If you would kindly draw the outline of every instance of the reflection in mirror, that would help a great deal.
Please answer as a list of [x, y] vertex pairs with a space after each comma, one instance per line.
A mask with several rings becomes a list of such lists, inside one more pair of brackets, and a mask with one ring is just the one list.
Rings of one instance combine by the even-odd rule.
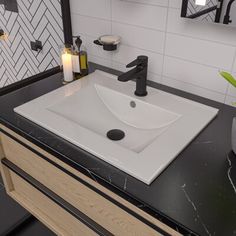
[[224, 24], [229, 25], [236, 26], [236, 0], [183, 0], [182, 3], [182, 7], [181, 16], [187, 18], [194, 19], [200, 21], [212, 22]]

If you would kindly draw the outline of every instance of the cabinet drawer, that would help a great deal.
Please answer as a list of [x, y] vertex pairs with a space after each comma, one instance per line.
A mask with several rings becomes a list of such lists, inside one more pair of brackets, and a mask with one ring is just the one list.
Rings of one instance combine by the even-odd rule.
[[178, 236], [182, 235], [169, 227], [118, 196], [87, 177], [81, 173], [70, 167], [55, 157], [6, 128], [2, 128], [8, 131], [0, 134], [2, 144], [4, 151], [4, 156], [9, 160], [42, 184], [51, 190], [91, 219], [98, 225], [111, 234], [117, 236], [121, 235], [132, 236], [154, 236], [167, 235]]
[[4, 165], [4, 173], [8, 176], [7, 180], [8, 190], [8, 194], [15, 200], [20, 204], [49, 228], [58, 235], [69, 236], [76, 236], [80, 235], [91, 236], [98, 236], [98, 234], [93, 231], [73, 216], [44, 194], [24, 179], [10, 169]]

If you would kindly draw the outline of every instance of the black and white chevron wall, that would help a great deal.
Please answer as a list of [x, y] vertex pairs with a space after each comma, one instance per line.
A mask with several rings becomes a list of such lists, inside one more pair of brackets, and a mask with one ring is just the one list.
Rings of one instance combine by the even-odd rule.
[[[18, 6], [18, 13], [5, 10], [3, 5], [0, 5], [0, 29], [2, 29], [10, 36], [5, 40], [0, 40], [0, 88], [44, 71], [57, 66], [60, 64], [59, 48], [63, 43], [64, 39], [62, 18], [60, 0], [17, 0]], [[31, 51], [30, 41], [40, 40], [43, 44], [43, 50], [39, 52]]]

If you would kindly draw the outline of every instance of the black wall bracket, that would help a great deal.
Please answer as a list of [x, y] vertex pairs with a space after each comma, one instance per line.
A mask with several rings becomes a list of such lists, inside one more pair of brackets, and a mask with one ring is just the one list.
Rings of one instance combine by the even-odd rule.
[[30, 44], [31, 44], [31, 48], [33, 51], [37, 51], [38, 52], [42, 50], [43, 48], [42, 42], [37, 40], [35, 42], [31, 41]]

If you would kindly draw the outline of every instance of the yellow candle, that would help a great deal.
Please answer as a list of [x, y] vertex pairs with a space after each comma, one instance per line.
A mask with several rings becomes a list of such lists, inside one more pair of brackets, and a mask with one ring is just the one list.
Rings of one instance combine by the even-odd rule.
[[73, 81], [73, 77], [72, 62], [72, 55], [66, 52], [63, 54], [62, 55], [62, 61], [63, 67], [64, 77], [64, 81], [69, 82]]

